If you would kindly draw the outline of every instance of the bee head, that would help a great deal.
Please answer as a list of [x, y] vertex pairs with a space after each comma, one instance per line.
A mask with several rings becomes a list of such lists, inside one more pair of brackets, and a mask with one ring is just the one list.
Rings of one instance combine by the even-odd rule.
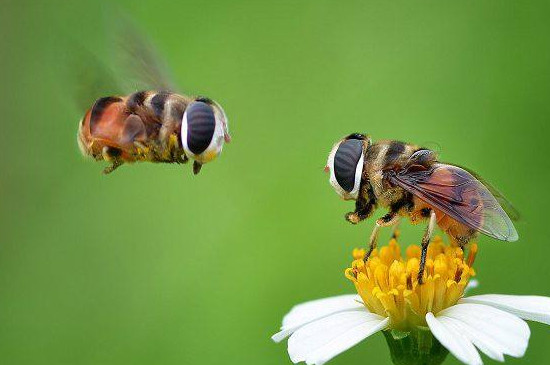
[[198, 173], [201, 165], [211, 161], [217, 157], [221, 152], [225, 142], [229, 143], [231, 139], [228, 130], [228, 122], [225, 113], [219, 104], [207, 98], [199, 97], [188, 105], [183, 115], [181, 127], [181, 142], [186, 155], [194, 160], [197, 167], [195, 173]]
[[368, 136], [361, 134], [352, 134], [337, 142], [333, 147], [328, 157], [327, 164], [324, 170], [330, 174], [329, 182], [338, 194], [345, 200], [355, 200], [358, 196], [364, 164], [364, 153], [371, 142]]

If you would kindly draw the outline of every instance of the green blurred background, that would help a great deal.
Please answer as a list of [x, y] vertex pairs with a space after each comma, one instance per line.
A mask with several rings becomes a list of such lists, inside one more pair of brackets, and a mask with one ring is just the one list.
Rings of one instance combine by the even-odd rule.
[[[155, 43], [185, 92], [207, 95], [222, 103], [229, 117], [233, 140], [220, 158], [194, 177], [189, 166], [141, 164], [124, 166], [108, 177], [100, 175], [104, 165], [81, 158], [75, 139], [78, 121], [84, 111], [74, 107], [73, 96], [60, 75], [67, 71], [55, 56], [74, 52], [62, 38], [72, 38], [93, 50], [101, 48], [109, 31], [101, 20], [104, 6], [97, 2], [3, 1], [0, 15], [2, 144], [0, 192], [0, 363], [13, 364], [288, 364], [286, 345], [269, 341], [284, 315], [295, 303], [354, 291], [343, 274], [353, 248], [365, 243], [374, 220], [352, 227], [342, 217], [354, 204], [339, 200], [323, 171], [327, 153], [338, 138], [351, 132], [368, 132], [374, 139], [393, 138], [421, 144], [435, 141], [440, 145], [442, 159], [471, 167], [500, 188], [523, 213], [518, 243], [503, 243], [482, 237], [476, 269], [481, 285], [476, 292], [550, 295], [549, 252], [546, 210], [550, 203], [548, 188], [548, 153], [550, 105], [550, 7], [548, 1], [302, 1], [125, 1], [119, 5]], [[332, 364], [390, 364], [389, 353], [382, 335], [377, 335], [333, 360]], [[526, 357], [508, 362], [544, 363], [550, 357], [550, 328], [531, 323], [532, 335]], [[402, 243], [418, 243], [422, 228], [404, 225]]]

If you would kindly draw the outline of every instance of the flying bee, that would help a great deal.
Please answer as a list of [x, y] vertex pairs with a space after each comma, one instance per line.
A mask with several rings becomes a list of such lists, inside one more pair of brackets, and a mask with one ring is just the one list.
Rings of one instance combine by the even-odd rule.
[[[74, 80], [73, 85], [80, 87], [79, 100], [86, 100], [86, 112], [79, 124], [77, 136], [78, 145], [83, 154], [97, 160], [105, 160], [111, 164], [102, 171], [107, 175], [123, 164], [142, 161], [166, 163], [185, 163], [192, 158], [194, 175], [200, 172], [202, 165], [215, 159], [222, 151], [224, 143], [229, 143], [231, 139], [228, 128], [228, 119], [220, 104], [204, 96], [193, 97], [178, 93], [154, 48], [123, 13], [115, 12], [108, 25], [111, 30], [109, 40], [117, 43], [111, 47], [115, 52], [110, 57], [95, 57], [95, 52], [85, 52], [78, 68], [84, 71]], [[86, 50], [76, 46], [77, 55]], [[135, 91], [141, 88], [154, 91]], [[107, 92], [117, 96], [104, 96]], [[96, 100], [90, 108], [90, 100]], [[111, 62], [104, 64], [105, 59]]]
[[494, 188], [473, 172], [464, 168], [439, 161], [436, 153], [432, 150], [393, 140], [383, 140], [373, 143], [370, 137], [362, 134], [352, 134], [336, 142], [329, 155], [325, 171], [330, 173], [330, 183], [339, 195], [346, 200], [355, 200], [355, 211], [346, 214], [345, 219], [353, 224], [369, 218], [377, 207], [385, 207], [389, 212], [377, 220], [369, 240], [369, 248], [365, 256], [366, 262], [376, 245], [380, 227], [396, 226], [401, 217], [407, 217], [413, 224], [428, 220], [427, 227], [421, 242], [422, 246], [418, 282], [422, 283], [426, 260], [427, 251], [435, 225], [439, 226], [449, 237], [452, 244], [462, 248], [476, 236], [478, 232], [503, 241], [517, 241], [518, 234], [511, 220], [520, 217], [513, 206]]
[[164, 91], [140, 91], [124, 97], [118, 96], [103, 97], [97, 100], [81, 120], [78, 131], [78, 143], [83, 154], [92, 157], [96, 160], [106, 160], [112, 164], [103, 170], [105, 174], [110, 173], [125, 162], [146, 161], [172, 163], [186, 163], [190, 157], [194, 160], [193, 171], [196, 175], [204, 164], [211, 161], [221, 153], [224, 142], [230, 142], [227, 118], [221, 106], [215, 102], [205, 97], [191, 97]]

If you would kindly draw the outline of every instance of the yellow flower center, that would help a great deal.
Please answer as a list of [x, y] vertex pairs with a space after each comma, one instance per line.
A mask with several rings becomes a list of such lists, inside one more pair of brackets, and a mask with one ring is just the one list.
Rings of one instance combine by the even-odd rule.
[[475, 273], [472, 267], [477, 251], [477, 245], [472, 243], [466, 258], [462, 249], [445, 245], [440, 237], [436, 236], [429, 245], [423, 281], [422, 286], [418, 283], [417, 278], [419, 270], [421, 248], [417, 245], [412, 245], [406, 248], [406, 258], [402, 257], [399, 245], [396, 239], [391, 239], [388, 245], [379, 250], [375, 249], [368, 260], [364, 261], [365, 249], [357, 249], [353, 251], [353, 260], [350, 268], [346, 269], [345, 274], [354, 284], [366, 307], [372, 312], [390, 318], [392, 329], [407, 330], [415, 326], [426, 326], [425, 315], [429, 312], [436, 314], [440, 311], [455, 304], [461, 298], [470, 279]]

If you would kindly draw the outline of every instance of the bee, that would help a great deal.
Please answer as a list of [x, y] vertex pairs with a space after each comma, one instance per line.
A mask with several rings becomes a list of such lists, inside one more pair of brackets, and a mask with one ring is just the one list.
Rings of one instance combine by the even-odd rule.
[[86, 113], [79, 123], [77, 139], [81, 152], [86, 156], [90, 156], [96, 160], [104, 160], [112, 163], [102, 171], [107, 175], [126, 162], [145, 161], [171, 163], [186, 163], [190, 157], [193, 161], [193, 171], [195, 175], [201, 170], [202, 165], [215, 159], [221, 152], [225, 141], [229, 143], [231, 138], [228, 129], [227, 117], [219, 104], [206, 97], [192, 97], [164, 91], [140, 91], [126, 96], [111, 96], [99, 98]]
[[376, 220], [375, 226], [370, 236], [368, 249], [364, 259], [366, 261], [376, 246], [379, 233], [381, 227], [397, 226], [401, 217], [406, 217], [414, 224], [428, 220], [427, 226], [421, 242], [421, 254], [418, 281], [421, 285], [425, 268], [427, 249], [436, 225], [447, 234], [452, 244], [462, 248], [480, 233], [504, 241], [517, 241], [518, 234], [511, 220], [517, 220], [519, 215], [513, 206], [493, 187], [472, 171], [456, 165], [440, 162], [437, 153], [429, 149], [393, 140], [382, 140], [374, 143], [369, 136], [362, 134], [352, 134], [336, 142], [329, 155], [325, 171], [330, 173], [330, 183], [343, 200], [355, 200], [355, 210], [345, 215], [346, 220], [354, 224], [369, 218], [377, 207], [388, 208], [388, 213]]
[[[73, 54], [80, 56], [69, 68], [80, 71], [80, 75], [74, 75], [72, 84], [78, 88], [75, 93], [78, 105], [83, 100], [88, 100], [80, 110], [87, 109], [78, 126], [77, 141], [82, 154], [99, 161], [104, 160], [111, 164], [102, 171], [109, 174], [125, 163], [144, 161], [160, 163], [185, 163], [193, 159], [193, 173], [198, 174], [203, 165], [215, 159], [222, 151], [224, 144], [231, 141], [228, 126], [228, 119], [221, 105], [209, 98], [201, 96], [191, 97], [177, 91], [165, 66], [153, 46], [128, 17], [123, 12], [114, 12], [112, 17], [106, 20], [110, 30], [109, 42], [117, 42], [109, 47], [116, 52], [109, 57], [100, 57], [83, 47], [76, 45]], [[95, 101], [90, 108], [90, 99]], [[141, 89], [155, 91], [136, 91]]]

